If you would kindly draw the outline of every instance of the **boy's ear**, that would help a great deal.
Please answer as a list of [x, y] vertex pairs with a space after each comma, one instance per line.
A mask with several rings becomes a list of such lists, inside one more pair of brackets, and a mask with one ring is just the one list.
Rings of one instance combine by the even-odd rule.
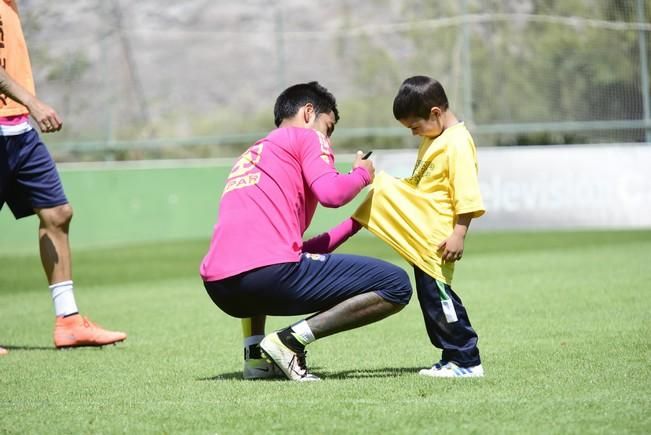
[[439, 106], [435, 106], [431, 108], [430, 114], [430, 118], [434, 118], [434, 119], [438, 118], [442, 115], [442, 111]]

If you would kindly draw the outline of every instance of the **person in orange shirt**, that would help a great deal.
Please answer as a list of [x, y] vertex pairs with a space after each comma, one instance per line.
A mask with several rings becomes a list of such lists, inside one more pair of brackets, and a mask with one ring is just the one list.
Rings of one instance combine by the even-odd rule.
[[[126, 333], [105, 330], [79, 314], [74, 295], [71, 271], [71, 256], [68, 236], [69, 226], [73, 212], [65, 195], [54, 161], [37, 133], [28, 122], [30, 114], [42, 133], [52, 133], [62, 129], [62, 121], [56, 111], [36, 97], [29, 56], [23, 33], [15, 0], [0, 0], [0, 210], [6, 202], [17, 220], [35, 214], [40, 220], [39, 233], [40, 256], [52, 295], [56, 317], [54, 333], [54, 343], [57, 348], [85, 346], [101, 346], [126, 340]], [[0, 347], [0, 355], [7, 355], [7, 349]]]

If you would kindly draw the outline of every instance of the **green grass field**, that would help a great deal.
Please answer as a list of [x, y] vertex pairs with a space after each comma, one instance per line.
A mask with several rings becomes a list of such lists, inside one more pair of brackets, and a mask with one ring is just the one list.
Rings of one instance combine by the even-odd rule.
[[[457, 268], [454, 288], [463, 298], [479, 336], [486, 377], [482, 379], [431, 379], [418, 376], [416, 371], [435, 362], [440, 354], [428, 343], [416, 297], [400, 314], [368, 327], [332, 336], [310, 346], [308, 363], [324, 382], [305, 384], [276, 381], [241, 381], [241, 340], [239, 321], [220, 312], [207, 297], [196, 271], [207, 241], [190, 241], [79, 251], [74, 254], [76, 293], [80, 309], [104, 326], [128, 331], [128, 341], [115, 347], [54, 351], [51, 342], [53, 310], [37, 256], [0, 256], [0, 343], [11, 350], [9, 355], [0, 358], [0, 433], [402, 433], [513, 434], [532, 433], [651, 433], [651, 231], [535, 233], [471, 233], [464, 258]], [[405, 265], [392, 251], [371, 237], [357, 236], [342, 251], [378, 256]], [[269, 328], [280, 328], [295, 319], [271, 318]]]

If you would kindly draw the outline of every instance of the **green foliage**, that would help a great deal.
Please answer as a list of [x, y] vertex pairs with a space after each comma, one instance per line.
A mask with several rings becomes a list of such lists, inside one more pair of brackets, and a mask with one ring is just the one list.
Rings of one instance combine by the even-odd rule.
[[[516, 133], [476, 135], [477, 144], [535, 143], [544, 138], [532, 124], [592, 120], [598, 128], [589, 126], [568, 136], [548, 131], [551, 143], [587, 143], [644, 141], [642, 129], [605, 130], [598, 127], [603, 120], [642, 120], [643, 113], [641, 77], [649, 71], [641, 71], [639, 22], [651, 23], [651, 0], [644, 0], [645, 17], [639, 19], [635, 0], [486, 0], [411, 0], [368, 2], [337, 1], [306, 15], [299, 3], [282, 8], [283, 28], [272, 25], [264, 8], [245, 10], [233, 5], [233, 13], [206, 13], [211, 25], [198, 24], [201, 14], [180, 21], [165, 13], [148, 15], [149, 25], [124, 30], [133, 47], [135, 63], [132, 71], [125, 67], [123, 50], [107, 8], [80, 7], [76, 12], [102, 23], [82, 43], [70, 43], [75, 25], [58, 29], [52, 24], [64, 10], [54, 2], [22, 11], [39, 89], [47, 89], [49, 102], [62, 111], [68, 127], [51, 139], [61, 145], [77, 144], [71, 154], [52, 146], [55, 156], [66, 160], [96, 158], [98, 147], [86, 149], [86, 142], [106, 140], [105, 158], [123, 159], [236, 154], [247, 142], [232, 143], [220, 150], [186, 142], [188, 138], [264, 132], [271, 128], [271, 109], [279, 87], [279, 75], [290, 81], [317, 79], [334, 91], [343, 110], [339, 131], [350, 128], [376, 129], [363, 139], [375, 148], [405, 146], [408, 142], [388, 137], [380, 129], [397, 125], [391, 114], [392, 100], [403, 78], [418, 74], [432, 75], [444, 84], [453, 111], [472, 126], [521, 125]], [[186, 149], [180, 150], [163, 144], [159, 149], [111, 149], [111, 140], [123, 140], [121, 148], [129, 148], [128, 141], [159, 138]], [[357, 143], [354, 132], [339, 143], [340, 150], [353, 151]], [[134, 101], [134, 78], [143, 83], [140, 105]], [[221, 31], [234, 25], [242, 14], [242, 34]], [[228, 57], [229, 50], [214, 50], [218, 44], [236, 47], [241, 55]], [[201, 6], [194, 0], [183, 7], [208, 11], [216, 6]], [[166, 43], [168, 35], [147, 29], [164, 28], [179, 36]], [[46, 41], [53, 34], [61, 38], [55, 52]], [[294, 58], [290, 53], [300, 53], [312, 49], [310, 56]], [[645, 31], [647, 55], [651, 55], [649, 32]], [[173, 53], [181, 47], [191, 47], [187, 53]], [[141, 116], [142, 107], [148, 108], [148, 118]], [[204, 67], [212, 74], [200, 74]], [[185, 62], [170, 62], [171, 57]], [[132, 6], [122, 5], [128, 13]]]
[[[241, 341], [239, 321], [220, 312], [208, 298], [197, 275], [197, 265], [206, 248], [206, 241], [146, 244], [75, 252], [75, 279], [77, 299], [83, 311], [104, 326], [128, 331], [128, 341], [113, 348], [56, 351], [51, 348], [52, 309], [36, 257], [0, 256], [0, 344], [10, 348], [10, 355], [0, 358], [0, 432], [7, 433], [405, 433], [498, 433], [503, 434], [648, 433], [651, 426], [648, 410], [651, 404], [648, 290], [651, 274], [647, 260], [651, 247], [650, 231], [614, 232], [471, 233], [463, 260], [458, 266], [454, 289], [461, 295], [479, 335], [486, 378], [438, 380], [419, 377], [416, 370], [434, 363], [439, 355], [426, 338], [416, 296], [403, 312], [370, 326], [320, 340], [311, 345], [308, 362], [325, 381], [308, 385], [283, 381], [249, 382], [241, 380]], [[372, 237], [356, 236], [342, 251], [378, 256], [405, 266], [390, 249]], [[285, 326], [295, 318], [269, 318], [268, 330]]]

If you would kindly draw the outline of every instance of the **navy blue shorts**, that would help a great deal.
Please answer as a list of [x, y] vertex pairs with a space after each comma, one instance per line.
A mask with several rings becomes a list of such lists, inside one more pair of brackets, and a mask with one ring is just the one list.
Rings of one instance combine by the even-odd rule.
[[16, 219], [32, 215], [35, 208], [50, 208], [68, 203], [61, 181], [54, 162], [46, 147], [41, 141], [38, 134], [34, 129], [30, 131], [16, 136], [0, 136], [0, 210], [6, 201]]
[[283, 263], [263, 267], [221, 280], [204, 283], [206, 290], [213, 301], [218, 307], [231, 316], [243, 318], [261, 315], [301, 315], [324, 311], [343, 301], [359, 294], [374, 292], [386, 300], [397, 304], [406, 305], [410, 300], [412, 289], [407, 273], [402, 269], [390, 263], [374, 258], [343, 254], [309, 254], [303, 253], [297, 263]]

